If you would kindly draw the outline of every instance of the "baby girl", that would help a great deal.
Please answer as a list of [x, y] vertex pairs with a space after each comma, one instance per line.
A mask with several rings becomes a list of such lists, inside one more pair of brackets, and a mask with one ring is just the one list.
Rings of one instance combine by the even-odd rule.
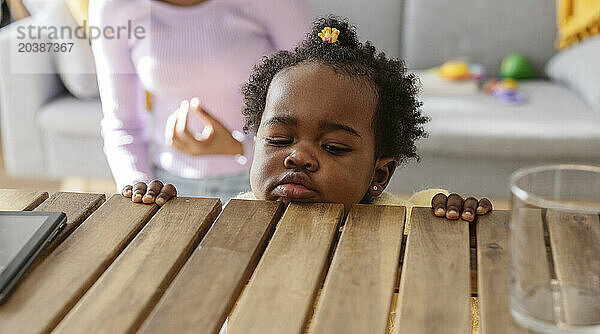
[[[344, 20], [332, 16], [316, 20], [312, 32], [292, 51], [280, 51], [266, 58], [255, 67], [251, 76], [242, 89], [245, 105], [243, 112], [246, 122], [245, 130], [255, 135], [254, 154], [250, 175], [251, 192], [238, 197], [289, 202], [331, 202], [344, 204], [346, 213], [354, 203], [397, 204], [404, 203], [385, 191], [397, 166], [410, 159], [418, 158], [415, 145], [416, 140], [425, 136], [423, 125], [428, 119], [422, 115], [417, 97], [419, 88], [417, 77], [408, 73], [402, 61], [388, 58], [368, 42], [362, 43], [358, 41], [355, 30]], [[488, 199], [463, 198], [457, 194], [440, 192], [430, 199], [435, 216], [471, 221], [493, 209]], [[141, 182], [123, 188], [123, 194], [136, 202], [163, 204], [176, 195], [176, 187], [156, 180], [147, 185]], [[207, 113], [200, 108], [197, 98], [188, 103], [192, 112]]]

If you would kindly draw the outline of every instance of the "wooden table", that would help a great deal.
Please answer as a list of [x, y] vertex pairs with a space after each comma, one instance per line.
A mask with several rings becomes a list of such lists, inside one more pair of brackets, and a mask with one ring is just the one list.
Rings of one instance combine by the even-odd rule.
[[0, 306], [0, 333], [216, 333], [229, 315], [228, 333], [385, 333], [393, 322], [393, 333], [469, 333], [471, 326], [471, 295], [479, 294], [481, 333], [523, 333], [510, 319], [508, 304], [508, 211], [495, 211], [481, 218], [476, 225], [433, 217], [430, 208], [413, 208], [408, 237], [404, 232], [405, 207], [357, 205], [352, 208], [342, 228], [343, 208], [337, 204], [290, 204], [287, 209], [277, 202], [233, 200], [222, 210], [218, 199], [176, 198], [163, 206], [135, 204], [118, 194], [106, 200], [104, 195], [60, 192], [49, 197], [43, 192], [0, 190], [0, 210], [65, 211], [68, 217], [68, 226], [27, 274], [6, 304]]

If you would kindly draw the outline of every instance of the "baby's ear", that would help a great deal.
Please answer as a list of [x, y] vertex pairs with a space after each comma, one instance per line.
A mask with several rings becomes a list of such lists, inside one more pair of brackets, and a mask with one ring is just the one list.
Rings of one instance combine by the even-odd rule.
[[374, 174], [369, 190], [370, 195], [374, 197], [380, 195], [384, 190], [387, 186], [398, 164], [397, 159], [393, 158], [378, 158], [375, 164]]

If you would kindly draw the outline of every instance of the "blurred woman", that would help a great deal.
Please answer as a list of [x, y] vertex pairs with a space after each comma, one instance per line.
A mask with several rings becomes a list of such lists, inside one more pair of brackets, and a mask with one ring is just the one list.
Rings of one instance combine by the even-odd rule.
[[[151, 0], [98, 0], [90, 2], [89, 15], [90, 27], [98, 27], [109, 34], [92, 40], [103, 112], [102, 131], [104, 139], [104, 150], [119, 190], [125, 185], [141, 181], [148, 182], [155, 178], [175, 184], [180, 195], [218, 197], [225, 201], [241, 192], [249, 189], [248, 171], [252, 154], [253, 139], [243, 135], [241, 84], [247, 80], [252, 66], [263, 56], [280, 49], [289, 49], [301, 39], [310, 25], [311, 17], [309, 8], [304, 0]], [[122, 28], [137, 31], [138, 35], [118, 30]]]

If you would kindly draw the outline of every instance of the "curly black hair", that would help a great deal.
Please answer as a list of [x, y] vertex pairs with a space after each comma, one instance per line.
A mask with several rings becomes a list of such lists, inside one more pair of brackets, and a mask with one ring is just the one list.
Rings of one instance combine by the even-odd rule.
[[[349, 24], [347, 19], [329, 15], [315, 21], [311, 32], [291, 51], [279, 51], [269, 57], [263, 57], [262, 62], [255, 66], [247, 83], [241, 86], [245, 104], [242, 113], [245, 118], [244, 132], [256, 133], [258, 129], [265, 106], [267, 93], [272, 80], [278, 72], [299, 64], [314, 61], [330, 66], [335, 70], [353, 76], [366, 77], [374, 87], [378, 100], [373, 121], [376, 145], [375, 150], [376, 158], [390, 157], [395, 158], [401, 163], [412, 158], [419, 159], [414, 141], [427, 135], [422, 127], [429, 119], [421, 114], [421, 103], [417, 98], [419, 90], [419, 81], [414, 74], [408, 73], [403, 61], [396, 59], [388, 59], [383, 51], [378, 53], [373, 45], [368, 41], [363, 44], [358, 41], [355, 27]], [[337, 43], [327, 43], [317, 36], [326, 26], [340, 30]]]

